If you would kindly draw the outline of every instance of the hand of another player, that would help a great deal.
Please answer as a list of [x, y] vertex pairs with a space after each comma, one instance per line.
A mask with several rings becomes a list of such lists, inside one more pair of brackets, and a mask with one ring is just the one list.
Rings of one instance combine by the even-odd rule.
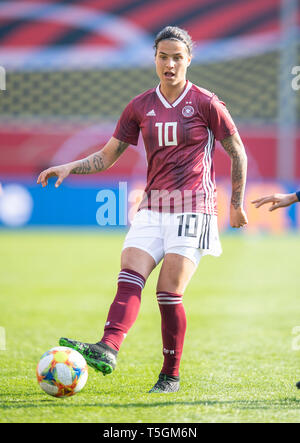
[[271, 212], [279, 208], [284, 207], [290, 206], [292, 204], [298, 201], [296, 194], [272, 194], [274, 195], [270, 195], [263, 197], [254, 200], [250, 202], [255, 205], [256, 209], [268, 203], [272, 203], [272, 204], [269, 209]]
[[71, 170], [69, 165], [60, 165], [62, 166], [57, 166], [49, 168], [41, 172], [37, 180], [37, 184], [42, 184], [43, 187], [47, 186], [48, 182], [48, 179], [55, 176], [59, 178], [58, 179], [55, 184], [56, 189], [69, 174], [70, 174]]
[[240, 207], [236, 209], [232, 204], [230, 207], [230, 223], [231, 227], [236, 228], [240, 228], [248, 224], [248, 221], [246, 213], [243, 208]]

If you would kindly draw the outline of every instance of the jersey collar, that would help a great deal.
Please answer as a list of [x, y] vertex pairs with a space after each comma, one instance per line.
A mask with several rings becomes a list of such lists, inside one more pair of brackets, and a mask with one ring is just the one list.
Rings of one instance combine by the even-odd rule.
[[191, 88], [193, 84], [189, 81], [187, 81], [185, 88], [181, 94], [176, 100], [176, 101], [171, 104], [168, 101], [163, 95], [160, 90], [160, 84], [158, 85], [156, 89], [156, 93], [158, 97], [162, 103], [166, 108], [175, 108], [184, 98]]

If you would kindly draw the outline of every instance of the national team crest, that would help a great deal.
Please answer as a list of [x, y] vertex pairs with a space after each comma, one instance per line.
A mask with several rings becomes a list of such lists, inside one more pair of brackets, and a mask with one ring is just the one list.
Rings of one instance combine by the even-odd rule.
[[182, 113], [184, 117], [189, 117], [193, 116], [194, 112], [194, 110], [193, 106], [189, 105], [187, 105], [182, 109]]

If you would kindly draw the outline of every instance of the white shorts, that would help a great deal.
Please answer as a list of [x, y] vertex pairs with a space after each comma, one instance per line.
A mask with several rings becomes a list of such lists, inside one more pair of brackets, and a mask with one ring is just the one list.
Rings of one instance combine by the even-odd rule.
[[167, 253], [173, 253], [185, 256], [194, 262], [197, 267], [202, 256], [207, 255], [219, 256], [222, 252], [218, 229], [217, 216], [198, 213], [163, 213], [144, 209], [137, 212], [133, 220], [124, 242], [123, 249], [130, 247], [135, 247], [145, 251], [151, 255], [157, 265]]

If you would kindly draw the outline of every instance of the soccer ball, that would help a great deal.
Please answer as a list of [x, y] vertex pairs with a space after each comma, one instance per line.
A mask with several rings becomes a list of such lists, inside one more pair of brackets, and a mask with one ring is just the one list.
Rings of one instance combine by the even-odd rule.
[[88, 377], [88, 371], [87, 364], [83, 356], [77, 351], [67, 347], [59, 346], [51, 349], [43, 354], [37, 366], [36, 371], [37, 379], [40, 386], [47, 394], [57, 397], [69, 397], [81, 391], [85, 385]]

